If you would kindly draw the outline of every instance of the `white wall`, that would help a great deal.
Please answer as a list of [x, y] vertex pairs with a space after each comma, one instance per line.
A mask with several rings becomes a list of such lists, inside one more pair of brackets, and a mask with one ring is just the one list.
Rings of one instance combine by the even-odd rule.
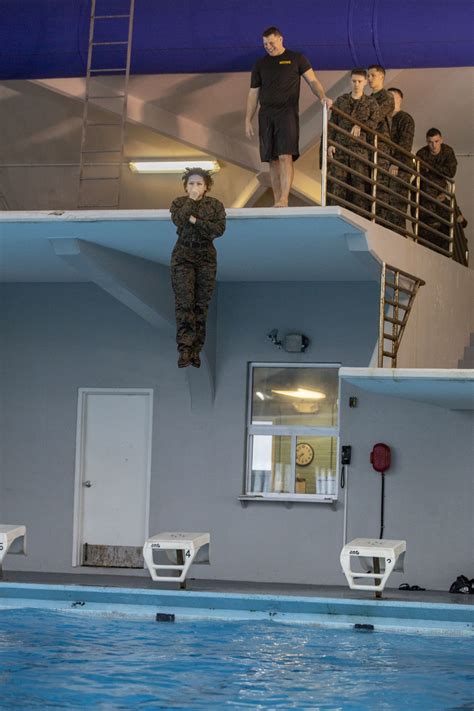
[[[342, 582], [338, 561], [342, 526], [340, 506], [300, 504], [289, 509], [283, 504], [252, 504], [244, 509], [238, 499], [242, 489], [244, 458], [247, 361], [252, 360], [300, 362], [341, 362], [346, 365], [367, 365], [377, 336], [378, 286], [369, 283], [327, 284], [220, 284], [218, 292], [218, 318], [216, 400], [212, 407], [191, 412], [185, 373], [177, 369], [175, 345], [171, 338], [161, 340], [157, 331], [94, 286], [86, 284], [64, 285], [12, 285], [3, 287], [5, 361], [1, 386], [5, 397], [5, 454], [3, 464], [2, 512], [10, 521], [27, 524], [29, 532], [29, 557], [9, 556], [6, 567], [29, 570], [70, 571], [71, 553], [77, 387], [150, 387], [155, 392], [150, 530], [153, 534], [162, 530], [209, 530], [212, 536], [211, 567], [194, 568], [196, 577], [310, 583]], [[304, 355], [282, 354], [265, 336], [275, 326], [282, 334], [299, 329], [311, 338], [311, 346]]]
[[[471, 578], [473, 573], [474, 523], [473, 515], [474, 493], [472, 471], [474, 432], [473, 412], [456, 411], [403, 399], [372, 394], [344, 383], [341, 390], [341, 429], [345, 444], [352, 445], [353, 458], [349, 472], [348, 540], [357, 537], [379, 537], [380, 522], [381, 476], [374, 471], [369, 461], [369, 453], [376, 442], [384, 442], [392, 448], [392, 464], [385, 476], [385, 538], [407, 540], [405, 575], [393, 574], [390, 582], [397, 585], [404, 581], [431, 589], [449, 590], [450, 585], [461, 572]], [[350, 395], [357, 397], [358, 407], [347, 407]]]
[[[213, 406], [191, 412], [185, 373], [177, 369], [175, 344], [93, 285], [8, 285], [0, 290], [3, 315], [0, 337], [4, 355], [1, 378], [4, 453], [1, 462], [0, 512], [7, 522], [27, 524], [29, 534], [28, 557], [8, 556], [5, 569], [71, 572], [73, 496], [77, 387], [153, 387], [155, 402], [153, 432], [151, 534], [167, 529], [211, 531], [211, 565], [193, 568], [194, 577], [321, 584], [345, 584], [339, 565], [343, 520], [342, 496], [336, 505], [312, 504], [252, 503], [245, 508], [239, 501], [244, 467], [247, 361], [336, 362], [361, 367], [369, 362], [377, 331], [378, 293], [377, 284], [225, 284], [218, 285], [218, 316], [216, 398]], [[473, 442], [472, 415], [393, 398], [384, 399], [344, 385], [341, 402], [341, 443], [353, 445], [348, 516], [348, 536], [378, 536], [380, 479], [371, 469], [367, 456], [374, 442], [385, 441], [393, 448], [393, 467], [387, 475], [386, 537], [407, 538], [407, 575], [392, 577], [392, 585], [404, 581], [444, 591], [460, 572], [472, 577], [473, 524], [472, 457], [468, 445]], [[265, 336], [274, 327], [282, 334], [296, 330], [310, 336], [311, 344], [306, 354], [290, 355], [277, 350]], [[346, 404], [351, 393], [359, 397], [359, 407], [350, 410]]]

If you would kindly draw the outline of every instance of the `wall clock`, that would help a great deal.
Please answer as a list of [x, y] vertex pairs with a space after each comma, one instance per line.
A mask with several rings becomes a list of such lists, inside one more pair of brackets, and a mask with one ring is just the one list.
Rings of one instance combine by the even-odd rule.
[[296, 464], [300, 466], [308, 466], [313, 461], [314, 457], [314, 451], [312, 446], [308, 443], [304, 442], [299, 442], [296, 447]]

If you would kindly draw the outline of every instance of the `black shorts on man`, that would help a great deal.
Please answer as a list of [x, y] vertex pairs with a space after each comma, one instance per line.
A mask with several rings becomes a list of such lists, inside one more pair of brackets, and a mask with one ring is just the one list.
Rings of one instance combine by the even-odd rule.
[[269, 162], [277, 159], [282, 155], [292, 155], [294, 162], [299, 158], [299, 117], [297, 108], [290, 107], [287, 108], [267, 110], [261, 108], [259, 114], [259, 127], [260, 155], [262, 162]]

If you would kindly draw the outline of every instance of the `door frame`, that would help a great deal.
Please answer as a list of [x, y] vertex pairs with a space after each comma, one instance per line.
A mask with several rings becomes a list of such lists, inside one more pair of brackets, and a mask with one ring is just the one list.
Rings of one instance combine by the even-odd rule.
[[148, 538], [149, 530], [151, 475], [152, 434], [153, 420], [153, 388], [104, 388], [82, 387], [78, 390], [76, 434], [75, 470], [74, 492], [73, 525], [72, 567], [83, 567], [82, 539], [83, 491], [82, 485], [84, 472], [85, 420], [87, 412], [87, 398], [89, 394], [134, 394], [147, 395], [149, 408], [148, 416], [149, 426], [147, 434], [148, 444], [146, 467], [146, 507], [144, 521], [144, 542]]

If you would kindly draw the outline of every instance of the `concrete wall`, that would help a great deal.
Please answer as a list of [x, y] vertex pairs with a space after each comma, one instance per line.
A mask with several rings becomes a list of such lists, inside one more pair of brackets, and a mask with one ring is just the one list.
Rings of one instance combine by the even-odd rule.
[[[459, 359], [463, 357], [465, 347], [469, 344], [470, 333], [474, 332], [474, 270], [466, 268], [440, 255], [433, 251], [402, 237], [397, 237], [389, 230], [376, 225], [367, 230], [367, 240], [370, 253], [379, 260], [395, 266], [425, 281], [425, 285], [421, 287], [417, 295], [404, 333], [397, 364], [398, 367], [430, 368], [457, 368]], [[367, 259], [365, 253], [361, 251], [361, 259]]]
[[470, 256], [470, 268], [474, 270], [474, 203], [473, 199], [474, 179], [474, 154], [467, 154], [457, 155], [458, 165], [456, 176], [456, 193], [458, 204], [462, 212], [468, 221], [468, 226], [465, 230], [465, 234], [468, 241]]
[[[1, 374], [3, 452], [0, 475], [0, 510], [4, 523], [27, 523], [29, 534], [28, 557], [8, 556], [5, 569], [71, 572], [71, 559], [77, 387], [152, 387], [155, 393], [150, 530], [154, 533], [166, 529], [211, 531], [211, 566], [195, 566], [193, 576], [206, 578], [327, 584], [344, 584], [339, 564], [343, 525], [343, 494], [336, 505], [316, 504], [250, 503], [246, 508], [239, 502], [244, 470], [247, 361], [334, 362], [362, 367], [368, 363], [376, 336], [378, 295], [376, 284], [227, 284], [219, 284], [217, 303], [218, 313], [216, 397], [213, 407], [191, 412], [185, 374], [176, 368], [175, 344], [93, 285], [9, 285], [0, 290], [3, 313], [1, 341], [4, 346]], [[393, 449], [393, 465], [386, 478], [386, 538], [405, 538], [408, 546], [406, 576], [392, 576], [392, 585], [405, 581], [435, 589], [446, 589], [460, 572], [472, 577], [473, 524], [472, 443], [473, 415], [393, 398], [382, 398], [344, 384], [341, 401], [341, 443], [353, 445], [353, 462], [349, 474], [348, 537], [379, 536], [380, 478], [369, 466], [369, 451], [376, 441], [386, 441]], [[265, 336], [275, 326], [281, 334], [298, 329], [310, 337], [312, 343], [305, 354], [291, 356], [276, 349]], [[358, 396], [358, 408], [348, 409], [349, 395]]]
[[[385, 442], [392, 448], [392, 466], [385, 476], [385, 538], [407, 540], [405, 575], [393, 574], [390, 582], [397, 585], [404, 581], [431, 589], [447, 590], [459, 574], [473, 575], [474, 522], [473, 515], [474, 493], [472, 471], [474, 432], [473, 412], [457, 411], [398, 398], [372, 394], [344, 383], [341, 389], [341, 428], [343, 444], [353, 445], [353, 457], [348, 476], [348, 540], [357, 537], [378, 537], [380, 524], [381, 475], [375, 472], [369, 462], [369, 453], [376, 442]], [[358, 397], [358, 408], [348, 408], [349, 396]]]
[[[143, 387], [155, 389], [150, 526], [152, 534], [166, 529], [211, 531], [211, 565], [194, 568], [194, 575], [211, 578], [312, 583], [343, 583], [338, 561], [342, 532], [342, 506], [315, 504], [252, 503], [245, 509], [237, 499], [243, 488], [247, 361], [332, 362], [358, 366], [368, 365], [377, 335], [378, 285], [370, 283], [330, 284], [219, 284], [218, 299], [216, 398], [212, 407], [191, 412], [189, 392], [184, 371], [177, 370], [175, 344], [92, 284], [56, 285], [6, 285], [0, 290], [4, 315], [0, 337], [4, 347], [2, 382], [5, 450], [2, 461], [0, 505], [4, 523], [26, 523], [29, 531], [28, 557], [8, 556], [5, 568], [42, 571], [71, 571], [74, 469], [77, 393], [78, 387]], [[302, 331], [312, 342], [305, 354], [290, 355], [276, 349], [265, 336], [274, 327], [283, 335], [289, 331]]]

